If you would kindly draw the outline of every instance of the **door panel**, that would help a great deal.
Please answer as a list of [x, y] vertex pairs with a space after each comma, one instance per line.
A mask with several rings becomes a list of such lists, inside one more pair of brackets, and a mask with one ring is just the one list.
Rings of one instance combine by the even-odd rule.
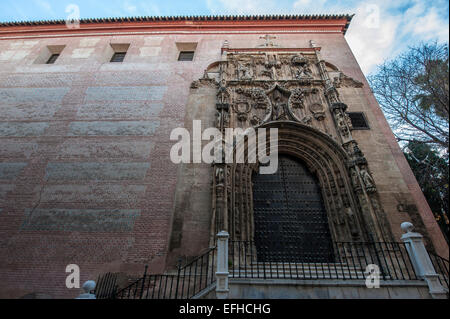
[[253, 181], [254, 214], [255, 230], [255, 240], [258, 261], [265, 262], [329, 262], [333, 260], [331, 237], [329, 231], [327, 217], [318, 181], [309, 171], [303, 163], [289, 156], [280, 154], [278, 170], [275, 174], [255, 175]]

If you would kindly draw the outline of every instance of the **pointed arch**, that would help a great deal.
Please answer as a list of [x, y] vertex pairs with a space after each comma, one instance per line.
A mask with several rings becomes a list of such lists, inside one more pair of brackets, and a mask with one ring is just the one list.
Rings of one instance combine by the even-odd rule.
[[[278, 128], [278, 152], [292, 156], [304, 162], [311, 173], [315, 175], [318, 179], [329, 223], [332, 240], [338, 241], [368, 240], [368, 234], [372, 233], [371, 229], [366, 227], [367, 223], [363, 216], [356, 196], [353, 190], [347, 166], [349, 159], [347, 154], [343, 148], [329, 136], [309, 126], [294, 121], [268, 122], [256, 128]], [[240, 240], [254, 240], [254, 225], [252, 175], [258, 173], [259, 163], [250, 163], [246, 161], [242, 163], [231, 164], [230, 188], [228, 208], [228, 219], [229, 231], [232, 238]], [[249, 152], [256, 146], [245, 143], [241, 147], [245, 147]], [[236, 148], [235, 152], [243, 151]]]

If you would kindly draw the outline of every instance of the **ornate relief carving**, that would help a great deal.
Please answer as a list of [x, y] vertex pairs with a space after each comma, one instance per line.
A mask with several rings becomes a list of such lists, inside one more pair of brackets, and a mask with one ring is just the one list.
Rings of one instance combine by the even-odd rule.
[[297, 55], [292, 58], [292, 64], [294, 76], [294, 78], [299, 79], [311, 79], [313, 78], [313, 74], [311, 68], [310, 69], [310, 64], [308, 59], [302, 55]]
[[[302, 159], [310, 170], [318, 177], [330, 223], [331, 232], [335, 240], [367, 240], [371, 238], [382, 240], [381, 222], [376, 220], [383, 214], [380, 205], [373, 204], [376, 193], [376, 187], [367, 165], [367, 161], [352, 136], [350, 120], [346, 112], [347, 106], [341, 102], [336, 87], [360, 87], [358, 82], [342, 74], [337, 78], [330, 78], [318, 51], [296, 52], [267, 51], [250, 53], [236, 51], [225, 53], [220, 65], [220, 84], [218, 85], [216, 126], [221, 128], [228, 127], [239, 127], [244, 129], [258, 126], [279, 128], [279, 151], [289, 152]], [[254, 232], [253, 218], [252, 185], [251, 176], [258, 169], [258, 164], [245, 163], [230, 165], [216, 165], [215, 170], [214, 208], [216, 218], [222, 218], [221, 222], [213, 221], [213, 227], [223, 224], [228, 227], [231, 235], [236, 239], [251, 240]], [[264, 48], [272, 46], [270, 36], [266, 36]], [[210, 80], [203, 79], [196, 82]]]
[[291, 92], [277, 85], [275, 85], [272, 89], [268, 90], [266, 94], [268, 95], [272, 105], [271, 118], [272, 121], [283, 120], [291, 120], [290, 112], [288, 109], [288, 102], [289, 96]]
[[304, 90], [300, 88], [297, 88], [293, 90], [289, 100], [290, 106], [292, 109], [303, 108], [304, 108], [304, 100], [306, 96], [306, 94]]
[[310, 105], [309, 108], [314, 117], [317, 121], [321, 121], [324, 120], [325, 116], [325, 110], [323, 105], [319, 103], [314, 103]]
[[353, 79], [353, 78], [346, 76], [344, 73], [340, 72], [339, 71], [339, 76], [338, 76], [333, 79], [333, 83], [336, 88], [347, 87], [361, 88], [363, 87], [363, 83]]
[[252, 80], [253, 78], [253, 65], [250, 63], [244, 63], [238, 62], [238, 69], [237, 67], [238, 75], [238, 79], [241, 80]]
[[360, 170], [360, 175], [366, 190], [369, 193], [375, 192], [376, 190], [375, 184], [373, 179], [371, 175], [368, 171], [367, 165], [361, 165]]

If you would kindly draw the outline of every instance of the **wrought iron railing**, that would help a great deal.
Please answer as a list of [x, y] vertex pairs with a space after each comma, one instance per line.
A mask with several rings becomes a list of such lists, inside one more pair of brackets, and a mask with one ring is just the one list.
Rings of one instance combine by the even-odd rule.
[[170, 274], [147, 274], [147, 266], [142, 277], [123, 288], [119, 290], [114, 294], [114, 298], [119, 299], [188, 299], [194, 297], [208, 287], [215, 283], [216, 260], [215, 255], [216, 248], [211, 248], [206, 252], [193, 260], [184, 266], [178, 265], [176, 273]]
[[97, 299], [109, 299], [114, 297], [115, 292], [117, 288], [117, 274], [109, 272], [100, 276], [97, 278], [96, 287], [94, 293]]
[[449, 285], [449, 260], [446, 259], [438, 255], [431, 252], [428, 252], [430, 258], [432, 262], [436, 272], [437, 272], [439, 276], [439, 280], [442, 286], [444, 286], [448, 291]]
[[[253, 241], [229, 241], [229, 263], [230, 277], [234, 278], [291, 279], [365, 279], [370, 271], [379, 270], [380, 280], [414, 280], [418, 279], [415, 273], [404, 243], [392, 242], [335, 242], [328, 253], [328, 257], [317, 259], [317, 252], [297, 254], [284, 254], [276, 259], [262, 262], [258, 260], [258, 255], [267, 256], [267, 252], [262, 251], [262, 247], [257, 247]], [[375, 265], [376, 267], [366, 268], [370, 265]]]
[[[285, 248], [282, 253], [269, 258], [270, 253], [251, 241], [238, 241], [230, 240], [229, 245], [228, 263], [229, 277], [235, 278], [286, 279], [303, 280], [326, 279], [349, 280], [354, 279], [365, 280], [370, 275], [378, 274], [380, 280], [419, 280], [412, 263], [405, 243], [393, 242], [334, 242], [329, 250], [322, 252], [310, 251], [300, 248], [301, 254], [295, 247]], [[206, 293], [206, 288], [212, 288], [216, 281], [217, 259], [217, 252], [215, 247], [183, 266], [179, 265], [174, 273], [160, 274], [147, 274], [147, 266], [143, 276], [120, 290], [114, 289], [112, 294], [110, 289], [116, 282], [116, 278], [107, 273], [99, 282], [99, 287], [95, 290], [99, 293], [98, 298], [135, 299], [188, 299]], [[448, 289], [449, 261], [437, 255], [429, 253], [431, 260], [443, 286]], [[292, 254], [288, 253], [292, 249]]]

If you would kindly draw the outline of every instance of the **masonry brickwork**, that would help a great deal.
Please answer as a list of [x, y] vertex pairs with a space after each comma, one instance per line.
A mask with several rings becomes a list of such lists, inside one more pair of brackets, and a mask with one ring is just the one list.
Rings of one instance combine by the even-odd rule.
[[[332, 19], [241, 21], [197, 21], [188, 19], [157, 24], [151, 21], [82, 23], [80, 29], [67, 30], [62, 24], [26, 25], [0, 25], [0, 297], [20, 298], [34, 293], [56, 298], [74, 298], [80, 291], [65, 287], [66, 265], [80, 265], [82, 282], [109, 271], [140, 275], [146, 263], [154, 274], [172, 268], [178, 256], [193, 257], [208, 247], [211, 233], [211, 199], [212, 167], [207, 164], [173, 164], [168, 154], [174, 142], [169, 139], [171, 130], [177, 127], [190, 127], [193, 119], [202, 119], [205, 127], [214, 126], [216, 88], [201, 87], [197, 91], [191, 88], [191, 83], [201, 78], [208, 67], [221, 59], [224, 40], [233, 48], [256, 48], [265, 42], [260, 37], [266, 34], [277, 36], [275, 41], [281, 48], [308, 48], [312, 39], [320, 49], [322, 57], [346, 75], [363, 84], [362, 88], [340, 87], [339, 93], [348, 110], [365, 112], [371, 130], [352, 131], [353, 136], [366, 156], [394, 237], [399, 240], [401, 222], [414, 220], [420, 231], [428, 236], [432, 248], [442, 255], [448, 254], [448, 248], [414, 177], [344, 37], [347, 20], [341, 17]], [[44, 49], [50, 46], [65, 46], [54, 64], [37, 63]], [[111, 44], [130, 44], [123, 63], [109, 63]], [[178, 43], [196, 43], [194, 61], [178, 61]], [[397, 211], [399, 202], [413, 204], [417, 209], [411, 212]]]

